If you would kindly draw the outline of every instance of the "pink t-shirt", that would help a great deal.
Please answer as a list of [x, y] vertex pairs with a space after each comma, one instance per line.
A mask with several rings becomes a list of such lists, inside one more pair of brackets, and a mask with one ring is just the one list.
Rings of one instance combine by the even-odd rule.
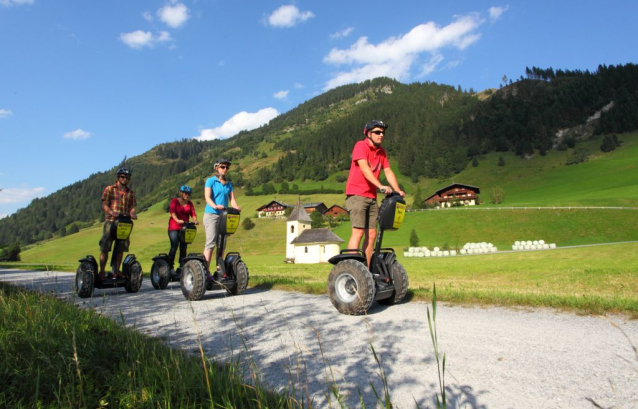
[[[189, 217], [196, 218], [195, 209], [193, 203], [189, 200], [183, 207], [179, 202], [178, 198], [174, 198], [171, 202], [169, 210], [169, 214], [176, 213], [177, 218], [185, 222], [185, 223], [189, 221]], [[181, 230], [182, 225], [178, 223], [170, 216], [168, 230]]]
[[357, 162], [359, 160], [366, 159], [375, 177], [378, 179], [382, 168], [383, 169], [389, 168], [389, 164], [385, 150], [381, 147], [377, 147], [371, 146], [367, 139], [363, 139], [355, 144], [352, 154], [352, 160], [348, 179], [346, 185], [346, 195], [355, 195], [372, 198], [377, 198], [377, 187], [365, 178]]

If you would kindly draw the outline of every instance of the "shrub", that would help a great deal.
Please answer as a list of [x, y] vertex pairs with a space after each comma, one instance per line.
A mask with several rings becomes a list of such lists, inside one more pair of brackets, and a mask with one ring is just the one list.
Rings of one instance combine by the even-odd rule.
[[242, 227], [246, 230], [250, 230], [254, 228], [255, 226], [254, 222], [250, 219], [252, 218], [245, 218], [242, 222]]
[[496, 204], [500, 204], [504, 202], [505, 201], [506, 193], [504, 189], [500, 187], [493, 187], [490, 193], [491, 195], [491, 203]]

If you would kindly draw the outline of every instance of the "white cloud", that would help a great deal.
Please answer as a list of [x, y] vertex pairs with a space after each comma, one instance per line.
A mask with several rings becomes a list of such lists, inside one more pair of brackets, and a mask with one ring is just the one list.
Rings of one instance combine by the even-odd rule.
[[0, 5], [2, 6], [9, 7], [15, 5], [15, 6], [26, 5], [30, 5], [34, 3], [34, 0], [0, 0]]
[[304, 88], [304, 85], [300, 83], [295, 83], [294, 86], [296, 89], [300, 89]]
[[442, 27], [433, 22], [418, 25], [402, 36], [389, 38], [376, 45], [369, 43], [367, 37], [361, 37], [348, 49], [332, 49], [323, 62], [337, 66], [351, 66], [351, 70], [344, 72], [338, 72], [326, 83], [325, 90], [353, 82], [359, 82], [382, 75], [402, 80], [409, 79], [413, 63], [422, 60], [421, 54], [431, 54], [421, 70], [421, 75], [431, 72], [443, 60], [442, 49], [449, 47], [454, 47], [463, 50], [480, 39], [480, 34], [475, 32], [484, 21], [478, 14], [473, 13], [468, 15], [456, 17], [454, 21], [446, 26]]
[[68, 132], [66, 132], [63, 136], [63, 138], [67, 139], [80, 140], [86, 139], [92, 136], [92, 133], [90, 132], [85, 131], [81, 129], [76, 129], [76, 130]]
[[509, 6], [510, 5], [503, 7], [491, 7], [488, 9], [490, 21], [494, 22], [495, 21], [499, 19], [504, 12], [508, 10]]
[[154, 20], [153, 15], [148, 11], [146, 11], [142, 13], [142, 16], [146, 21], [151, 22]]
[[42, 187], [37, 187], [35, 188], [5, 188], [0, 191], [0, 204], [8, 204], [17, 203], [28, 202], [35, 198], [43, 196], [45, 189]]
[[177, 28], [183, 25], [190, 17], [188, 9], [185, 5], [181, 3], [177, 3], [173, 2], [174, 5], [167, 5], [159, 9], [157, 12], [158, 17], [166, 24], [173, 28]]
[[331, 39], [338, 39], [348, 37], [354, 29], [354, 27], [348, 27], [348, 28], [332, 34], [330, 36]]
[[284, 5], [277, 9], [269, 16], [267, 16], [266, 21], [268, 25], [275, 27], [289, 28], [316, 16], [310, 11], [301, 12], [295, 5]]
[[239, 112], [228, 120], [220, 127], [209, 129], [203, 129], [199, 136], [193, 138], [200, 140], [206, 140], [223, 139], [231, 137], [244, 130], [251, 130], [268, 123], [272, 119], [279, 115], [279, 112], [275, 109], [270, 107], [262, 109], [255, 113], [249, 113], [245, 111]]
[[273, 94], [273, 97], [277, 99], [282, 100], [286, 99], [289, 93], [289, 91], [287, 90], [282, 90]]
[[129, 33], [121, 33], [119, 37], [120, 40], [130, 47], [136, 49], [141, 49], [145, 47], [151, 47], [158, 43], [166, 42], [172, 40], [170, 33], [166, 31], [162, 31], [158, 34], [154, 35], [150, 32], [145, 32], [141, 30], [137, 30]]
[[11, 110], [7, 109], [0, 109], [0, 118], [8, 118], [13, 115], [13, 112]]

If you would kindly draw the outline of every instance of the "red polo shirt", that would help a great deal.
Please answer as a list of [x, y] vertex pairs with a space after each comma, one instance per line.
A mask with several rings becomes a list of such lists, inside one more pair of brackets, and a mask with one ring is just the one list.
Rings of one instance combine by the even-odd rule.
[[352, 154], [352, 160], [348, 179], [346, 185], [346, 195], [356, 195], [375, 199], [377, 196], [377, 187], [365, 178], [357, 162], [357, 161], [365, 158], [373, 172], [374, 176], [378, 179], [382, 168], [383, 169], [389, 168], [389, 164], [385, 150], [381, 147], [370, 146], [368, 139], [364, 139], [355, 144]]

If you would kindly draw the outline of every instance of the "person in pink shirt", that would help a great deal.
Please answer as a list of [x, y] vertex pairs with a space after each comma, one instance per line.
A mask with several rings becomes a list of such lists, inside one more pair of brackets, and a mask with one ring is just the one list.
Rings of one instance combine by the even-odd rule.
[[[352, 227], [351, 236], [348, 243], [348, 249], [358, 249], [361, 244], [369, 267], [374, 248], [374, 242], [376, 238], [376, 222], [379, 210], [377, 203], [377, 189], [388, 195], [395, 191], [405, 198], [405, 193], [400, 189], [395, 175], [391, 169], [385, 150], [381, 147], [388, 125], [378, 120], [373, 120], [365, 125], [363, 131], [366, 138], [357, 142], [353, 149], [350, 169], [345, 191], [346, 195], [346, 206], [350, 216]], [[383, 185], [379, 178], [382, 169], [386, 179], [390, 186]]]
[[175, 256], [179, 245], [180, 255], [179, 260], [186, 256], [186, 245], [180, 243], [180, 230], [185, 223], [188, 223], [191, 217], [194, 224], [198, 224], [197, 217], [194, 206], [190, 199], [192, 192], [192, 188], [186, 185], [182, 185], [179, 190], [180, 194], [178, 198], [172, 199], [169, 209], [170, 216], [168, 228], [168, 234], [171, 245], [168, 258], [170, 268], [174, 269]]

